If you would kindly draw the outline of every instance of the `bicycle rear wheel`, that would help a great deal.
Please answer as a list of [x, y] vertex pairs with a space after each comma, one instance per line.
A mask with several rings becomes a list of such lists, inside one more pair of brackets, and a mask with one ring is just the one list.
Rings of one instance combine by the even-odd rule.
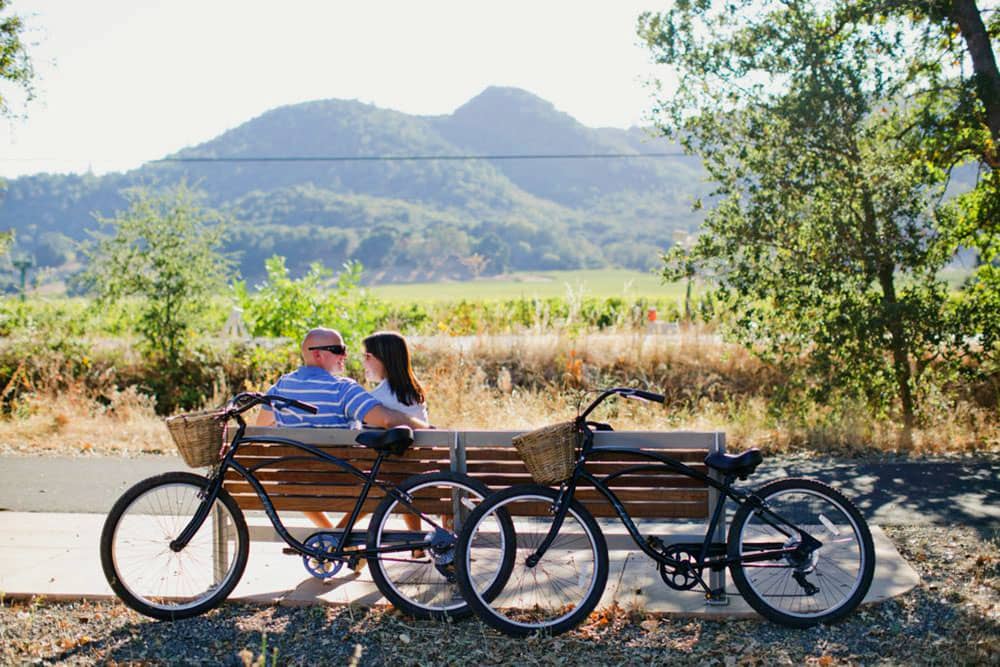
[[[460, 473], [441, 472], [414, 476], [403, 481], [397, 488], [412, 499], [413, 508], [389, 496], [377, 507], [369, 524], [368, 550], [380, 552], [367, 558], [373, 579], [382, 594], [396, 607], [418, 618], [459, 618], [472, 613], [456, 585], [454, 570], [455, 550], [458, 532], [471, 512], [491, 491], [481, 482]], [[502, 513], [492, 516], [489, 528], [502, 541], [513, 539], [513, 527], [509, 518]], [[501, 559], [493, 563], [488, 586], [496, 586], [509, 573], [513, 552], [506, 560]], [[410, 547], [399, 550], [400, 545]]]
[[789, 554], [777, 559], [738, 563], [729, 566], [734, 582], [745, 599], [757, 612], [777, 623], [800, 628], [841, 620], [861, 603], [871, 584], [875, 566], [875, 551], [869, 527], [858, 510], [846, 497], [827, 485], [808, 479], [784, 479], [767, 484], [756, 492], [771, 512], [763, 512], [744, 505], [735, 513], [728, 537], [728, 554], [730, 558], [745, 558], [761, 551], [792, 547], [802, 542], [799, 528], [821, 542], [822, 546], [811, 553]]
[[202, 503], [202, 496], [211, 480], [186, 472], [172, 472], [146, 479], [132, 487], [115, 503], [106, 520], [101, 534], [100, 551], [103, 570], [110, 586], [124, 603], [142, 614], [162, 620], [182, 619], [200, 614], [213, 608], [226, 598], [241, 578], [248, 559], [249, 536], [242, 512], [228, 493], [222, 489], [201, 527], [184, 549], [174, 552], [169, 545], [188, 524]]
[[[598, 603], [603, 593], [608, 575], [608, 554], [605, 539], [592, 515], [576, 500], [571, 503], [564, 522], [550, 547], [533, 567], [527, 562], [547, 536], [553, 520], [550, 510], [558, 495], [556, 490], [536, 485], [523, 485], [509, 488], [492, 495], [479, 505], [469, 518], [459, 537], [457, 552], [457, 576], [460, 589], [471, 607], [484, 622], [509, 635], [526, 636], [535, 633], [555, 635], [571, 629], [585, 619]], [[514, 564], [501, 590], [490, 590], [488, 578], [495, 563], [512, 557]], [[514, 541], [500, 542], [489, 528], [504, 511], [514, 523]]]

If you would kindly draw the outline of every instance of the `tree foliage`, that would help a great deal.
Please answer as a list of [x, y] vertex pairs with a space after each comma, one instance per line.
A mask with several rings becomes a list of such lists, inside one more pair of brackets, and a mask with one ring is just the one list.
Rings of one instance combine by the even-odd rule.
[[307, 274], [297, 279], [291, 278], [284, 256], [273, 256], [266, 261], [267, 278], [251, 293], [244, 282], [239, 281], [234, 285], [237, 298], [251, 332], [254, 336], [269, 337], [286, 337], [299, 342], [309, 329], [322, 326], [337, 329], [349, 344], [359, 345], [361, 338], [376, 330], [384, 308], [360, 286], [362, 264], [355, 262], [346, 263], [338, 275], [318, 262], [313, 264]]
[[132, 297], [142, 297], [135, 302], [140, 309], [139, 328], [151, 351], [163, 356], [168, 365], [175, 364], [186, 347], [194, 320], [207, 308], [209, 297], [224, 291], [232, 264], [228, 258], [220, 253], [224, 228], [219, 214], [201, 206], [195, 193], [182, 184], [173, 190], [160, 192], [138, 189], [127, 192], [128, 209], [109, 219], [98, 217], [99, 223], [113, 228], [113, 235], [100, 238], [86, 250], [89, 262], [85, 280], [96, 292], [99, 303], [117, 302]]
[[854, 3], [832, 2], [731, 0], [717, 3], [680, 1], [668, 13], [643, 15], [639, 30], [660, 63], [672, 65], [680, 79], [675, 95], [660, 100], [657, 112], [660, 125], [702, 158], [717, 188], [699, 240], [690, 250], [677, 248], [667, 255], [666, 274], [675, 280], [698, 271], [713, 274], [723, 303], [730, 309], [732, 331], [748, 345], [778, 362], [807, 358], [808, 375], [800, 380], [820, 399], [836, 393], [865, 398], [876, 411], [898, 408], [902, 421], [901, 444], [908, 445], [918, 412], [919, 380], [929, 361], [939, 355], [946, 338], [965, 339], [949, 317], [947, 287], [936, 276], [954, 250], [953, 238], [942, 232], [940, 206], [952, 166], [927, 155], [938, 135], [927, 119], [956, 104], [954, 97], [914, 85], [913, 68], [927, 64], [911, 57], [919, 40], [912, 23], [900, 20], [871, 21], [871, 16], [846, 10]]
[[[22, 90], [28, 102], [34, 95], [33, 83], [35, 74], [32, 62], [22, 38], [25, 24], [19, 15], [9, 13], [10, 0], [0, 0], [0, 79], [5, 81]], [[15, 115], [10, 104], [10, 95], [4, 91], [4, 87], [0, 87], [0, 117], [8, 117]]]

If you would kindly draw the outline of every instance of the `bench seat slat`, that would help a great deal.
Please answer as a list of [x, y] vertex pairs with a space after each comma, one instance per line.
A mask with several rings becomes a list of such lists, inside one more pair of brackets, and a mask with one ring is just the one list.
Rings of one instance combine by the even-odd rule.
[[[270, 500], [277, 511], [313, 511], [350, 512], [354, 506], [354, 499], [339, 499], [308, 497], [277, 497]], [[246, 510], [263, 510], [263, 504], [256, 495], [243, 495], [236, 497], [238, 504]], [[381, 499], [369, 499], [363, 505], [363, 511], [367, 513], [373, 512]]]
[[[236, 458], [243, 465], [248, 467], [265, 464], [259, 471], [271, 470], [335, 472], [344, 471], [336, 465], [318, 460], [299, 460], [276, 461]], [[442, 459], [385, 462], [381, 469], [388, 472], [410, 471], [415, 472], [438, 469], [443, 465], [450, 468], [450, 463], [446, 457]], [[370, 461], [347, 460], [362, 471], [367, 471], [370, 467]]]
[[[667, 519], [704, 519], [707, 513], [707, 503], [685, 503], [672, 502], [668, 503], [625, 503], [626, 509], [634, 519], [644, 518]], [[614, 518], [618, 516], [612, 507], [604, 501], [594, 504], [584, 503], [585, 507], [597, 518]]]
[[[706, 503], [700, 502], [680, 502], [658, 503], [626, 502], [626, 507], [633, 518], [691, 519], [704, 518], [707, 510]], [[271, 500], [277, 511], [305, 511], [348, 512], [353, 509], [355, 500], [351, 498], [329, 498], [280, 496]], [[609, 518], [617, 516], [611, 506], [602, 500], [582, 503], [595, 516], [601, 518]], [[256, 495], [238, 496], [237, 501], [244, 510], [260, 510], [264, 507]], [[438, 505], [425, 504], [424, 510], [432, 514], [448, 515], [451, 511], [451, 502]], [[543, 502], [531, 507], [537, 516], [549, 516], [549, 506]], [[363, 505], [363, 512], [371, 513], [377, 506], [378, 500], [368, 500]]]
[[[263, 469], [255, 473], [256, 478], [262, 482], [273, 481], [281, 481], [325, 484], [348, 485], [360, 488], [363, 483], [351, 474], [341, 471], [305, 471], [273, 470]], [[397, 484], [416, 473], [404, 470], [387, 472], [382, 470], [377, 477], [381, 481], [389, 481]], [[226, 478], [226, 484], [228, 489], [231, 482], [237, 482], [243, 479], [238, 473], [228, 472]], [[442, 467], [434, 468], [425, 468], [417, 472], [449, 470], [447, 464], [442, 464]]]
[[[362, 482], [349, 473], [341, 471], [306, 471], [262, 469], [256, 472], [256, 478], [262, 482], [285, 482], [322, 484], [351, 487], [360, 490]], [[700, 482], [692, 478], [676, 475], [655, 475], [629, 474], [611, 480], [610, 488], [704, 488]], [[525, 468], [520, 470], [470, 473], [470, 476], [493, 488], [499, 489], [514, 485], [534, 482]], [[421, 466], [419, 470], [380, 471], [378, 480], [397, 484], [414, 474], [450, 470], [446, 462], [434, 467]], [[226, 488], [231, 489], [233, 483], [241, 482], [242, 478], [237, 472], [228, 472], [226, 479]]]
[[[348, 486], [282, 483], [265, 483], [263, 488], [272, 500], [280, 497], [357, 498], [357, 487]], [[613, 490], [616, 496], [623, 502], [633, 501], [648, 502], [707, 502], [707, 492], [703, 489], [660, 489], [622, 488]], [[591, 488], [579, 488], [576, 493], [576, 498], [584, 502], [591, 501], [605, 502], [604, 496], [598, 490]], [[233, 483], [229, 488], [231, 494], [242, 496], [253, 494], [253, 488], [247, 483]], [[380, 489], [373, 487], [368, 498], [380, 498], [384, 495]], [[426, 494], [416, 494], [417, 498], [427, 498]]]
[[[587, 470], [596, 475], [603, 475], [639, 465], [661, 465], [657, 462], [645, 460], [631, 460], [627, 461], [606, 461], [596, 462], [588, 461]], [[527, 470], [521, 460], [511, 461], [481, 459], [467, 461], [467, 469], [470, 473], [482, 470], [492, 471], [505, 470]], [[701, 462], [695, 463], [689, 462], [685, 464], [692, 469], [707, 475], [707, 467]], [[663, 467], [663, 473], [658, 472], [651, 468], [644, 472], [648, 474], [680, 474]]]
[[[515, 448], [508, 444], [504, 446], [480, 447], [470, 448], [466, 450], [467, 461], [520, 461], [521, 457]], [[689, 462], [702, 463], [707, 451], [703, 450], [679, 449], [666, 449], [649, 447], [645, 449], [669, 456], [683, 462]], [[594, 459], [595, 462], [610, 462], [618, 460], [636, 461], [642, 460], [625, 454], [605, 453]]]
[[[288, 445], [270, 444], [249, 444], [240, 446], [237, 455], [237, 459], [266, 458], [275, 458], [287, 456], [311, 456], [308, 452]], [[316, 446], [316, 448], [330, 455], [350, 460], [375, 460], [378, 454], [371, 449], [361, 446]], [[432, 458], [448, 457], [450, 449], [439, 447], [418, 447], [409, 449], [400, 456], [392, 456], [388, 460]]]
[[[358, 487], [343, 485], [321, 485], [277, 482], [279, 483], [266, 483], [262, 485], [269, 497], [273, 498], [281, 496], [358, 498]], [[238, 482], [226, 486], [231, 494], [243, 496], [253, 494], [255, 489], [247, 482]], [[420, 499], [440, 495], [439, 487], [428, 487], [412, 493], [413, 497]], [[369, 493], [369, 497], [383, 497], [384, 493], [377, 487], [372, 487]]]

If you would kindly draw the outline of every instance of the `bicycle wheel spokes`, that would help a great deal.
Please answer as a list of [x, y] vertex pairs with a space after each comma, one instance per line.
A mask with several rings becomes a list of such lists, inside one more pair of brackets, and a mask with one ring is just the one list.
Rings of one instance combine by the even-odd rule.
[[818, 484], [805, 485], [801, 479], [795, 484], [776, 484], [766, 490], [766, 501], [769, 508], [788, 523], [780, 522], [766, 512], [741, 512], [734, 524], [738, 537], [740, 556], [748, 556], [763, 551], [794, 547], [802, 541], [796, 526], [821, 542], [822, 546], [811, 553], [792, 553], [770, 560], [742, 563], [740, 576], [734, 577], [739, 586], [741, 577], [749, 591], [744, 592], [751, 605], [757, 597], [761, 613], [776, 612], [775, 621], [804, 625], [841, 616], [855, 607], [868, 589], [874, 565], [874, 555], [869, 531], [855, 508], [828, 488]]
[[[472, 528], [464, 555], [468, 579], [478, 599], [475, 607], [480, 613], [487, 612], [483, 619], [505, 632], [522, 635], [537, 631], [561, 632], [581, 621], [593, 608], [600, 597], [607, 574], [606, 554], [602, 557], [603, 541], [592, 518], [583, 516], [576, 507], [571, 507], [554, 541], [538, 563], [530, 567], [527, 562], [547, 536], [553, 521], [549, 512], [553, 499], [547, 495], [526, 493], [494, 502]], [[489, 528], [500, 511], [508, 513], [513, 522], [515, 534], [515, 550], [511, 570], [502, 589], [485, 594], [490, 588], [490, 576], [497, 564], [503, 561], [505, 546]]]
[[404, 503], [393, 501], [377, 510], [371, 522], [375, 532], [370, 538], [372, 546], [381, 553], [369, 560], [374, 578], [380, 589], [393, 604], [416, 616], [425, 617], [459, 614], [468, 610], [455, 582], [454, 563], [457, 533], [465, 519], [486, 494], [485, 487], [477, 488], [462, 480], [449, 478], [447, 473], [420, 478], [414, 485], [405, 483], [399, 488], [409, 494], [419, 514]]
[[169, 545], [188, 524], [201, 503], [199, 495], [204, 485], [178, 478], [134, 490], [130, 498], [128, 493], [109, 516], [101, 551], [108, 561], [106, 571], [110, 566], [109, 580], [123, 599], [140, 612], [159, 618], [179, 618], [200, 613], [221, 600], [228, 591], [219, 596], [224, 586], [231, 589], [245, 564], [246, 545], [242, 544], [233, 509], [220, 500], [216, 500], [205, 522], [183, 550], [174, 552]]

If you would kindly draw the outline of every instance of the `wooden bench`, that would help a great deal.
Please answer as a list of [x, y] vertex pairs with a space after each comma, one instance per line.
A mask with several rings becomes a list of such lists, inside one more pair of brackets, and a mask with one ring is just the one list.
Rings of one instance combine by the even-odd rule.
[[[412, 475], [426, 472], [450, 470], [470, 474], [494, 490], [532, 481], [510, 440], [521, 431], [458, 431], [428, 430], [415, 432], [414, 445], [402, 456], [385, 459], [378, 479], [397, 483]], [[265, 464], [255, 472], [278, 512], [301, 511], [349, 512], [354, 506], [363, 482], [337, 467], [319, 460], [277, 461], [282, 457], [303, 454], [300, 450], [276, 443], [242, 444], [236, 460], [248, 467]], [[684, 475], [638, 472], [618, 477], [610, 486], [635, 519], [708, 520], [718, 500], [719, 493]], [[726, 451], [723, 432], [631, 432], [615, 431], [595, 433], [595, 446], [620, 446], [660, 451], [705, 473], [704, 457], [712, 451]], [[316, 446], [367, 471], [376, 454], [353, 442], [358, 432], [344, 429], [292, 429], [249, 427], [245, 435], [262, 438], [285, 437]], [[262, 503], [250, 485], [231, 471], [224, 485], [244, 511], [262, 510]], [[584, 485], [575, 495], [597, 517], [615, 517], [615, 511], [597, 490]], [[606, 474], [640, 462], [644, 459], [604, 456], [587, 466], [592, 472]], [[270, 525], [251, 525], [251, 539], [281, 540]], [[374, 486], [363, 509], [372, 512], [384, 495]], [[298, 539], [303, 539], [317, 528], [289, 528]], [[722, 588], [722, 572], [712, 574], [712, 588]], [[716, 530], [715, 541], [725, 541], [724, 520]]]

